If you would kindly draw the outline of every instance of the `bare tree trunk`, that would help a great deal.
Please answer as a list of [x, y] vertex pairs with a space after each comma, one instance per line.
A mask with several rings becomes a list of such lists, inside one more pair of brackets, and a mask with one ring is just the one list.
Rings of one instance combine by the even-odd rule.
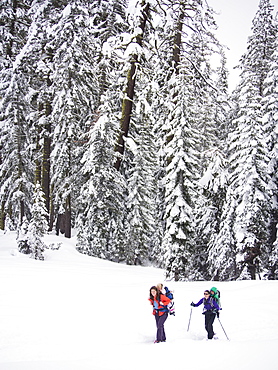
[[45, 202], [47, 210], [49, 213], [50, 207], [50, 152], [51, 138], [50, 140], [51, 127], [50, 120], [47, 120], [47, 118], [51, 113], [51, 105], [48, 101], [45, 104], [45, 115], [46, 119], [44, 139], [43, 145], [42, 164], [41, 182], [43, 193], [44, 191], [45, 198]]
[[52, 231], [53, 230], [54, 220], [54, 213], [53, 196], [53, 186], [52, 186], [50, 194], [50, 201], [49, 218], [49, 231]]
[[4, 209], [4, 202], [2, 202], [0, 213], [0, 229], [3, 230], [5, 229], [5, 221], [6, 215]]
[[66, 199], [65, 208], [65, 212], [62, 214], [58, 214], [56, 224], [56, 235], [59, 235], [60, 232], [66, 236], [64, 237], [71, 238], [71, 199], [70, 194]]
[[[179, 69], [181, 50], [182, 42], [182, 38], [181, 38], [183, 26], [184, 13], [181, 11], [177, 22], [176, 33], [174, 38], [173, 51], [173, 58], [172, 60], [175, 71], [175, 74], [178, 75], [179, 73]], [[168, 143], [173, 139], [173, 134], [167, 134], [167, 135], [166, 139]], [[176, 98], [178, 94], [177, 90], [172, 98], [173, 98], [173, 103], [177, 105], [177, 101]], [[170, 160], [172, 159], [168, 158], [167, 159], [168, 164], [172, 161]]]
[[[16, 123], [15, 122], [16, 128], [15, 127], [16, 133], [15, 137], [17, 150], [17, 159], [18, 163], [17, 164], [18, 168], [18, 172], [17, 176], [20, 181], [19, 189], [18, 190], [24, 194], [23, 184], [21, 179], [22, 179], [23, 170], [22, 151], [22, 130], [20, 117], [18, 117], [18, 119]], [[19, 220], [18, 224], [21, 225], [23, 220], [25, 208], [23, 200], [19, 200]]]
[[179, 74], [179, 70], [178, 67], [180, 63], [180, 56], [181, 52], [182, 38], [181, 39], [183, 24], [184, 14], [182, 11], [179, 16], [176, 33], [174, 41], [173, 54], [173, 59], [174, 63], [175, 71], [177, 75]]
[[66, 198], [66, 202], [65, 219], [65, 237], [70, 238], [71, 238], [71, 199], [70, 195]]
[[[0, 230], [4, 230], [5, 226], [5, 217], [4, 204], [4, 200], [2, 203], [1, 201], [0, 217]], [[0, 146], [0, 166], [2, 163], [2, 146]]]

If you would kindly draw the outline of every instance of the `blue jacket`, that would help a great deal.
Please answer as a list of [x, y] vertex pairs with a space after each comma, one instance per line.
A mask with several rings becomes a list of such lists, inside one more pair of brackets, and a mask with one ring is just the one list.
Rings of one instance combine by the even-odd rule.
[[221, 309], [214, 298], [212, 297], [207, 298], [209, 299], [202, 298], [199, 302], [195, 304], [196, 307], [200, 306], [203, 302], [204, 305], [204, 312], [215, 309], [218, 310], [220, 310]]

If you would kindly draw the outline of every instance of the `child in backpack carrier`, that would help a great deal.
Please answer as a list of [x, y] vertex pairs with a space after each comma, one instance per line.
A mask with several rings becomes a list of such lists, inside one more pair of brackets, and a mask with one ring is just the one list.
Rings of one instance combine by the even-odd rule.
[[170, 315], [174, 315], [175, 317], [175, 310], [173, 292], [169, 290], [166, 286], [163, 289], [163, 285], [164, 284], [160, 283], [156, 285], [159, 292], [163, 294], [171, 300], [169, 304], [167, 306], [168, 311]]
[[212, 287], [210, 290], [210, 296], [215, 299], [217, 303], [219, 306], [220, 307], [221, 307], [220, 300], [220, 292], [216, 287]]
[[211, 298], [211, 294], [209, 290], [205, 290], [204, 294], [204, 298], [200, 299], [198, 303], [194, 304], [192, 301], [191, 306], [193, 307], [197, 307], [201, 305], [202, 303], [204, 304], [203, 313], [205, 316], [205, 328], [208, 334], [208, 339], [212, 339], [214, 335], [213, 327], [213, 323], [217, 314], [217, 318], [218, 317], [220, 308], [216, 300], [212, 297]]

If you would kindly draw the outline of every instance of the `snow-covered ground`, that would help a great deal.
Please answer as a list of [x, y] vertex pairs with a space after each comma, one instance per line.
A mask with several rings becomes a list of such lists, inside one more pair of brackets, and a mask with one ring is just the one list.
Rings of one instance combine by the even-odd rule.
[[[122, 265], [82, 255], [75, 250], [75, 241], [49, 234], [45, 239], [47, 243], [63, 241], [62, 247], [57, 251], [47, 251], [45, 261], [37, 261], [16, 252], [17, 248], [14, 233], [0, 234], [0, 370], [150, 370], [155, 369], [196, 370], [246, 370], [277, 369], [278, 327], [278, 281], [251, 281], [214, 283], [210, 282], [167, 282], [167, 286], [174, 290], [176, 310], [176, 317], [170, 316], [165, 324], [167, 343], [154, 344], [156, 328], [151, 306], [148, 301], [149, 287], [165, 280], [163, 271], [155, 268]], [[205, 341], [206, 335], [201, 307], [193, 308], [190, 327], [187, 332], [192, 300], [196, 303], [203, 295], [204, 289], [210, 289], [214, 284], [221, 292], [221, 302], [223, 309], [220, 315], [221, 322], [230, 340], [228, 341], [217, 318], [213, 326], [220, 340]]]

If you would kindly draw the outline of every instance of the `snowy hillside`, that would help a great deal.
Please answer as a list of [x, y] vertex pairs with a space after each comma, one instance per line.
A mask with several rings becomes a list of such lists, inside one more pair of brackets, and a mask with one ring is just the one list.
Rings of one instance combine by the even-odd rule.
[[[164, 281], [163, 271], [154, 268], [127, 266], [101, 260], [79, 254], [74, 248], [75, 239], [69, 240], [52, 235], [46, 237], [46, 243], [63, 241], [62, 247], [57, 251], [47, 251], [45, 261], [37, 261], [16, 252], [15, 233], [6, 234], [0, 233], [0, 370], [150, 370], [154, 369], [197, 370], [258, 370], [264, 369], [273, 370], [277, 368], [276, 352], [278, 345], [278, 317], [277, 313], [278, 299], [278, 281], [254, 281], [214, 283], [208, 282], [180, 283], [168, 282], [167, 285], [174, 290], [177, 316], [168, 318], [165, 324], [167, 343], [154, 344], [156, 328], [151, 306], [147, 300], [150, 287]], [[223, 310], [220, 315], [220, 320], [230, 340], [228, 341], [218, 321], [213, 326], [220, 340], [206, 341], [206, 335], [201, 307], [192, 309], [192, 318], [189, 332], [187, 332], [191, 300], [195, 302], [201, 298], [205, 289], [210, 289], [215, 284], [221, 292], [221, 299]]]

